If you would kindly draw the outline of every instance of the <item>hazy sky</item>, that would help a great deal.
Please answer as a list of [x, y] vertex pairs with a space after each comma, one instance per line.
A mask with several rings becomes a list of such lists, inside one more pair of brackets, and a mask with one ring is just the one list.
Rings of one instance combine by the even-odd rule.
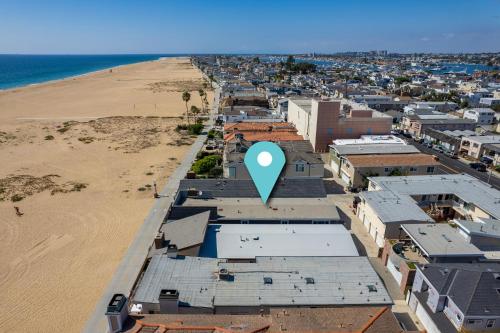
[[379, 50], [406, 52], [467, 52], [500, 51], [500, 0], [377, 0], [311, 1], [237, 0], [231, 1], [199, 0], [0, 0], [0, 53], [57, 54], [137, 53], [286, 53]]

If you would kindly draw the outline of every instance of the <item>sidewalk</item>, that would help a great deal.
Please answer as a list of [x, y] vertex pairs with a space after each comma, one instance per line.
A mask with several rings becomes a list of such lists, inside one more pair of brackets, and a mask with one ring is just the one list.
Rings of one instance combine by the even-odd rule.
[[[155, 203], [145, 220], [114, 274], [112, 279], [102, 296], [90, 318], [87, 322], [83, 332], [93, 333], [108, 332], [108, 326], [105, 314], [108, 304], [113, 294], [120, 293], [129, 296], [136, 280], [141, 270], [148, 253], [149, 248], [165, 217], [174, 199], [181, 179], [183, 179], [194, 161], [199, 150], [202, 148], [207, 136], [205, 134], [198, 137], [181, 163], [171, 176], [160, 194], [160, 198], [156, 199]], [[211, 116], [204, 129], [207, 130], [212, 127], [213, 121], [213, 116], [216, 112], [218, 107], [218, 102], [219, 88], [215, 88], [215, 98]]]

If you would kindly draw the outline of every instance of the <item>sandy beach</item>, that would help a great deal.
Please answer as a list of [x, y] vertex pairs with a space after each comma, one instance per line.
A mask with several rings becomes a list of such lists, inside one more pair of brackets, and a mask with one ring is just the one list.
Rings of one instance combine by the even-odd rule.
[[[203, 84], [201, 73], [191, 66], [189, 59], [171, 58], [162, 60], [129, 65], [74, 78], [0, 92], [0, 264], [0, 332], [79, 332], [82, 328], [154, 201], [152, 185], [155, 180], [160, 189], [181, 160], [194, 138], [174, 131], [185, 109], [181, 96], [183, 90], [192, 90], [190, 105], [202, 106], [198, 90]], [[209, 93], [208, 102], [214, 97]]]

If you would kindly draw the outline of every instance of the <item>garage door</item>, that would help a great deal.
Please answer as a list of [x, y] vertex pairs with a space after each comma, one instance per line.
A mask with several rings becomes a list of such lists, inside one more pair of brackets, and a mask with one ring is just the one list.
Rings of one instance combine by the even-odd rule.
[[382, 234], [379, 232], [375, 226], [371, 225], [371, 227], [369, 231], [370, 234], [375, 241], [376, 243], [379, 247], [383, 247], [384, 246], [384, 242]]
[[334, 173], [334, 174], [338, 175], [339, 170], [339, 166], [335, 161], [331, 161], [331, 167]]
[[343, 181], [347, 184], [349, 184], [350, 180], [349, 174], [348, 176], [344, 171], [341, 171], [341, 177]]

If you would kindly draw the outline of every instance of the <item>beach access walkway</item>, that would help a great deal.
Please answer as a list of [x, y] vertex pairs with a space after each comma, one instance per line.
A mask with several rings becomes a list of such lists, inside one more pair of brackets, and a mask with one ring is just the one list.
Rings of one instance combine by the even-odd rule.
[[[129, 296], [146, 258], [150, 247], [167, 213], [170, 206], [173, 202], [181, 179], [185, 177], [195, 159], [197, 154], [202, 147], [207, 137], [207, 134], [201, 134], [196, 140], [181, 163], [169, 178], [159, 197], [156, 201], [138, 232], [135, 238], [129, 247], [109, 284], [105, 290], [94, 311], [84, 327], [83, 332], [90, 333], [104, 333], [108, 332], [108, 326], [107, 319], [105, 315], [108, 304], [114, 294], [119, 293]], [[219, 104], [220, 88], [214, 84], [216, 88], [214, 94], [214, 101], [210, 116], [205, 128], [207, 132], [213, 125], [213, 119], [217, 112]]]

